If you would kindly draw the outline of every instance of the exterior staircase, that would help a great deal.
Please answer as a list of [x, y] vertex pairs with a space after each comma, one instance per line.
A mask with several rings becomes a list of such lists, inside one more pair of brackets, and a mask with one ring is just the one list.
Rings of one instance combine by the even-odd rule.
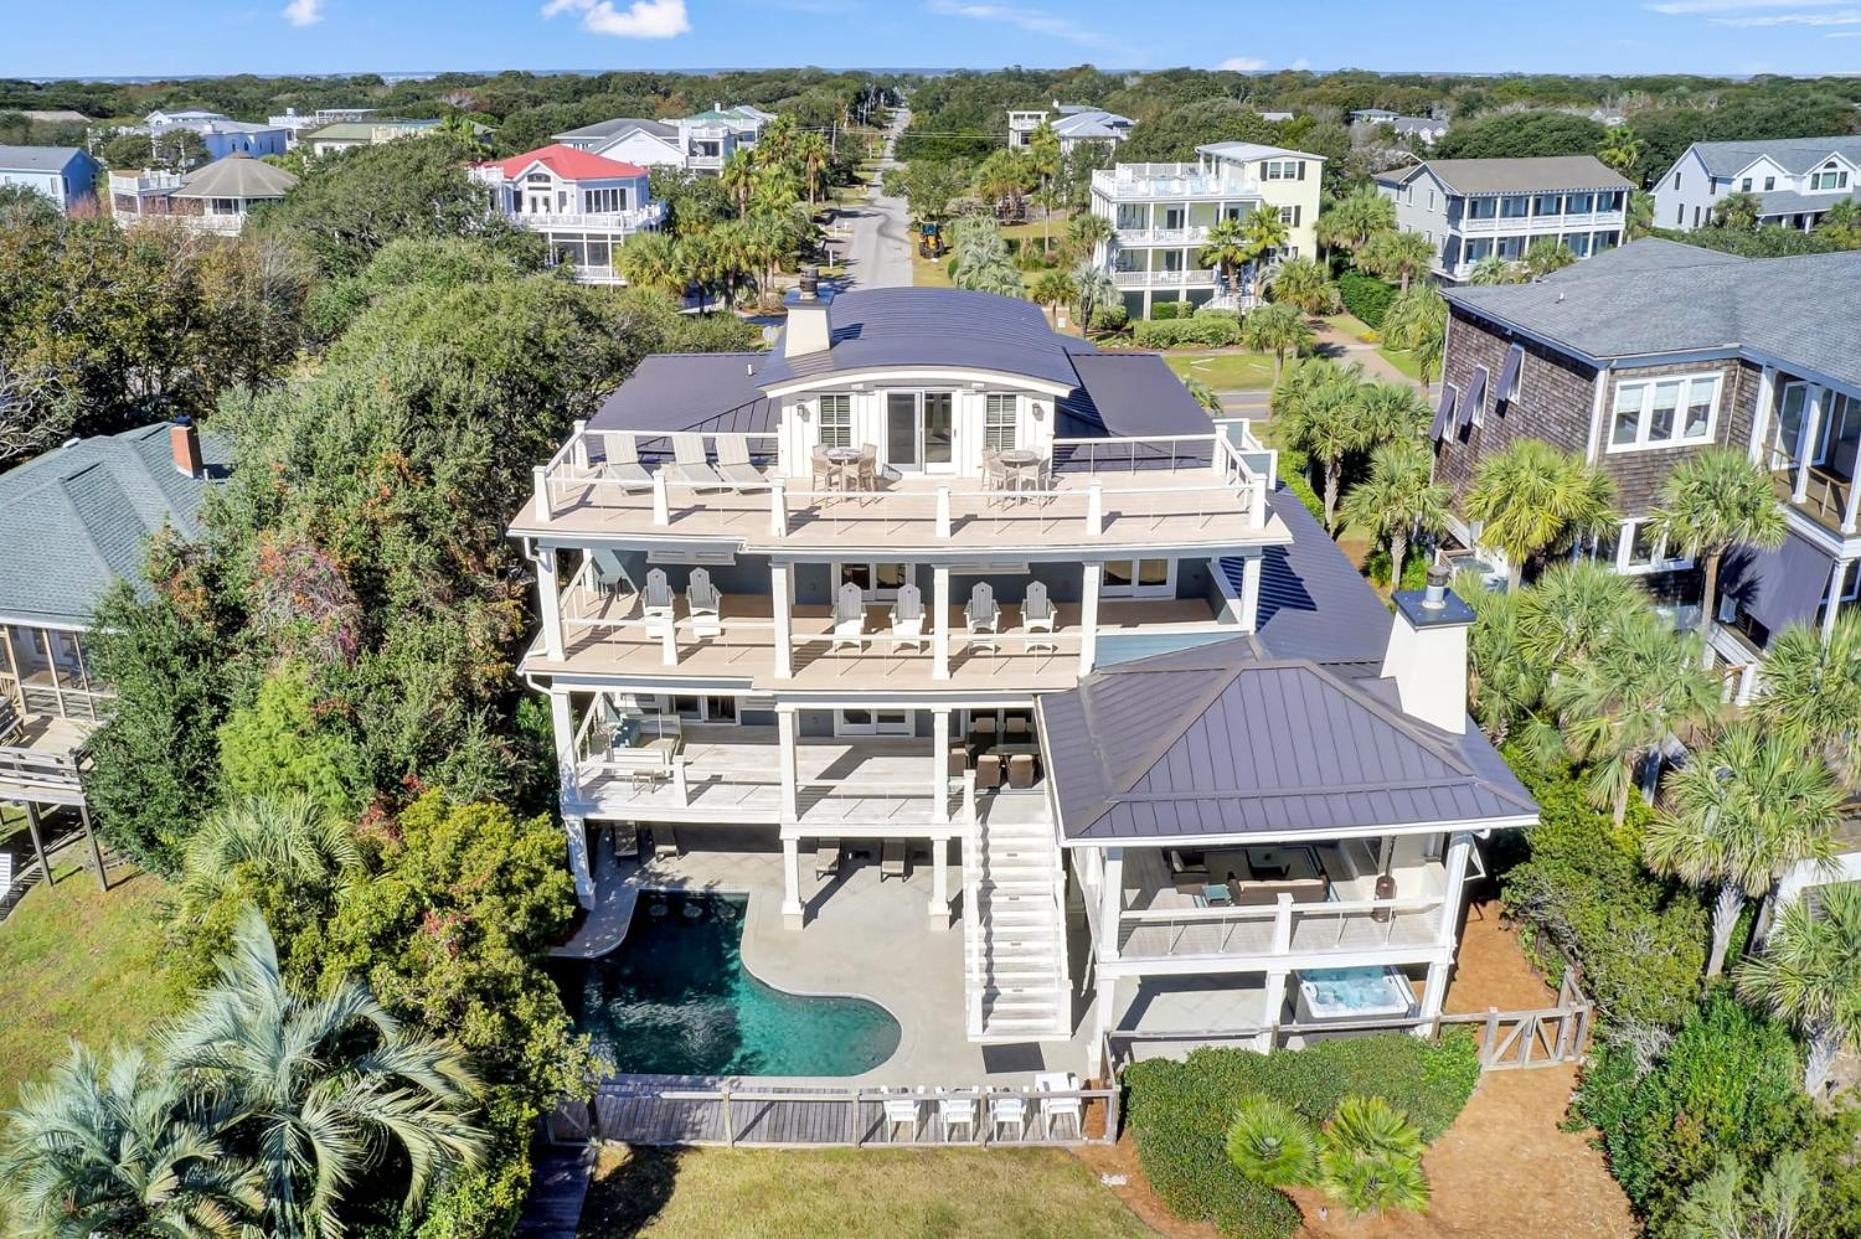
[[964, 851], [964, 924], [967, 958], [968, 1033], [972, 1041], [1019, 1041], [1070, 1037], [1071, 999], [1068, 976], [1061, 858], [1051, 821], [1025, 823], [978, 822]]

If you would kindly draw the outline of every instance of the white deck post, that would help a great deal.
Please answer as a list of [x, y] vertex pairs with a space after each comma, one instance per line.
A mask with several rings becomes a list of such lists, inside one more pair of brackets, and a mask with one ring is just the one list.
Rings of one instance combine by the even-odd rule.
[[664, 619], [660, 636], [662, 664], [666, 666], [676, 666], [679, 662], [676, 635], [676, 615], [668, 614]]
[[1424, 1022], [1413, 1028], [1414, 1035], [1425, 1038], [1432, 1035], [1434, 1022], [1442, 1013], [1450, 966], [1449, 961], [1435, 961], [1428, 966], [1418, 1013]]
[[931, 788], [932, 794], [930, 819], [933, 825], [947, 824], [949, 820], [949, 778], [947, 766], [950, 743], [950, 723], [951, 713], [949, 707], [938, 707], [931, 710], [933, 739]]
[[772, 483], [770, 494], [771, 498], [770, 527], [771, 535], [778, 538], [785, 537], [787, 532], [785, 483], [779, 479]]
[[1472, 835], [1467, 832], [1456, 832], [1450, 840], [1445, 859], [1443, 905], [1441, 911], [1441, 923], [1438, 930], [1438, 941], [1451, 950], [1456, 944], [1456, 930], [1459, 918], [1458, 914], [1464, 897], [1465, 877], [1467, 871], [1469, 854], [1473, 844]]
[[1104, 568], [1101, 562], [1090, 561], [1083, 564], [1081, 605], [1079, 672], [1082, 677], [1090, 673], [1096, 660], [1096, 645], [1100, 597]]
[[1756, 408], [1751, 431], [1749, 446], [1751, 460], [1768, 473], [1772, 470], [1772, 461], [1766, 446], [1771, 415], [1775, 398], [1777, 370], [1774, 366], [1766, 366], [1761, 369]]
[[799, 839], [786, 835], [782, 840], [784, 879], [784, 897], [782, 912], [786, 929], [800, 929], [803, 925], [803, 910], [800, 899]]
[[578, 900], [585, 909], [593, 910], [596, 904], [596, 895], [584, 819], [577, 817], [564, 817], [564, 825], [567, 836], [570, 865]]
[[1261, 529], [1265, 527], [1268, 513], [1267, 502], [1267, 479], [1263, 473], [1255, 473], [1250, 480], [1251, 499], [1250, 504], [1250, 528]]
[[950, 679], [950, 643], [949, 622], [950, 600], [950, 573], [947, 565], [936, 565], [933, 570], [933, 680], [946, 680]]
[[[1826, 642], [1833, 633], [1840, 612], [1842, 593], [1851, 560], [1837, 560], [1831, 572], [1831, 582], [1825, 598], [1824, 612], [1821, 624], [1821, 636]], [[1851, 515], [1854, 510], [1854, 496], [1861, 488], [1851, 490], [1849, 509]]]
[[535, 466], [533, 473], [533, 490], [535, 517], [541, 521], [549, 521], [553, 515], [548, 485], [547, 470], [545, 466]]
[[1095, 477], [1087, 485], [1086, 536], [1097, 539], [1103, 532], [1103, 487], [1099, 479]]
[[558, 551], [553, 548], [538, 547], [535, 556], [539, 597], [539, 614], [544, 640], [546, 658], [559, 663], [565, 659], [561, 614], [561, 600], [558, 583], [557, 562]]
[[552, 687], [548, 690], [555, 746], [559, 769], [559, 788], [564, 798], [579, 796], [579, 777], [576, 765], [575, 730], [570, 692], [567, 688]]
[[1281, 970], [1266, 972], [1265, 977], [1262, 1031], [1256, 1045], [1257, 1050], [1264, 1053], [1274, 1050], [1287, 993], [1288, 972]]
[[1087, 1077], [1101, 1077], [1109, 1073], [1112, 1065], [1103, 1061], [1102, 1054], [1107, 1035], [1112, 1025], [1117, 988], [1117, 977], [1107, 977], [1102, 971], [1095, 971], [1095, 996], [1093, 1020], [1093, 1033], [1087, 1048]]
[[1264, 560], [1263, 555], [1251, 555], [1244, 558], [1240, 604], [1239, 627], [1246, 632], [1257, 631], [1259, 619], [1258, 615], [1260, 591]]
[[1122, 879], [1123, 847], [1112, 847], [1104, 850], [1104, 862], [1100, 896], [1101, 900], [1101, 913], [1099, 919], [1103, 939], [1097, 945], [1100, 961], [1117, 960], [1120, 949], [1120, 925], [1123, 896]]
[[936, 837], [931, 840], [932, 892], [928, 905], [928, 913], [931, 919], [933, 929], [948, 930], [950, 922], [950, 902], [948, 878], [948, 857], [949, 839], [945, 837]]
[[1792, 502], [1801, 503], [1806, 500], [1809, 471], [1816, 441], [1819, 436], [1828, 389], [1818, 386], [1808, 388], [1808, 405], [1799, 440], [1797, 471], [1793, 489]]
[[1276, 911], [1274, 920], [1271, 951], [1275, 955], [1286, 955], [1291, 953], [1293, 898], [1289, 892], [1281, 892], [1276, 899]]
[[951, 494], [949, 486], [938, 486], [936, 493], [936, 536], [940, 539], [949, 539], [952, 535]]
[[771, 567], [771, 591], [774, 651], [774, 674], [777, 679], [791, 679], [793, 674], [792, 603], [792, 565], [785, 563], [774, 563]]
[[653, 524], [663, 526], [670, 524], [668, 483], [663, 467], [652, 474]]
[[797, 822], [799, 817], [798, 802], [798, 713], [792, 709], [779, 709], [777, 713], [782, 817], [785, 822]]

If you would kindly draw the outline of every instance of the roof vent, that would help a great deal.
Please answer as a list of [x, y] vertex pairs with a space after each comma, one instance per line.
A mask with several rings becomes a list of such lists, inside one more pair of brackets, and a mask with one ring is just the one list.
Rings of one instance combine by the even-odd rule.
[[66, 449], [75, 448], [82, 440], [76, 436], [68, 439], [61, 444], [61, 448]]

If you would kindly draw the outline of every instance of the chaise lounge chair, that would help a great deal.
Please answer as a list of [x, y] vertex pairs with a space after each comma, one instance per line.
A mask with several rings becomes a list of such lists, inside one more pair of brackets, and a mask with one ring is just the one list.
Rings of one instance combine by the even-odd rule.
[[819, 838], [817, 842], [815, 870], [815, 878], [829, 878], [838, 876], [842, 860], [843, 852], [841, 841], [837, 838]]
[[881, 882], [890, 877], [897, 877], [903, 880], [908, 880], [908, 848], [905, 840], [896, 838], [887, 838], [882, 841], [881, 862]]
[[671, 480], [683, 482], [697, 488], [719, 489], [726, 485], [716, 470], [709, 465], [700, 434], [688, 433], [672, 433], [671, 438], [675, 462], [670, 469]]
[[768, 478], [751, 463], [747, 438], [740, 435], [720, 435], [716, 437], [717, 464], [716, 471], [726, 483], [736, 490], [762, 489], [769, 486]]
[[601, 468], [601, 476], [608, 481], [618, 483], [623, 490], [650, 489], [652, 485], [651, 474], [639, 463], [636, 438], [631, 432], [600, 432], [606, 458]]

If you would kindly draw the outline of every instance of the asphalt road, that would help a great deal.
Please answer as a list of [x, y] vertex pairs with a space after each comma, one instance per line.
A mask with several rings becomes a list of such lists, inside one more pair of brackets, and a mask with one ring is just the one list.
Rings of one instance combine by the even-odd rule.
[[[866, 288], [910, 286], [913, 282], [907, 207], [905, 199], [885, 196], [875, 183], [864, 205], [842, 213], [841, 218], [851, 227], [846, 249], [847, 287]], [[909, 112], [901, 108], [886, 140], [880, 170], [893, 166], [892, 151], [898, 136], [910, 119]]]

